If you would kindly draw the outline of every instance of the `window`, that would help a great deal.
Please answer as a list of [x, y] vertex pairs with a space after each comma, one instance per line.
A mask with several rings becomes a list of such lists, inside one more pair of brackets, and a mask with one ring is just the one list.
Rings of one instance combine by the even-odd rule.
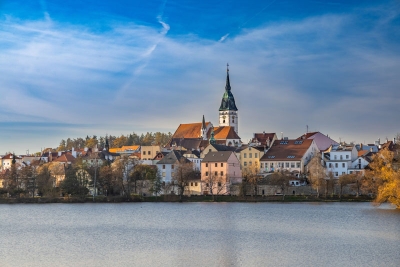
[[218, 172], [216, 170], [214, 174], [216, 175], [214, 176], [218, 176]]
[[218, 182], [218, 187], [221, 187], [221, 182]]
[[219, 164], [215, 163], [215, 167], [219, 166], [217, 165]]
[[297, 145], [302, 144], [303, 141], [295, 141], [294, 144]]
[[345, 168], [345, 163], [342, 163], [342, 167]]
[[338, 176], [338, 172], [335, 172], [335, 176], [337, 177]]
[[243, 157], [246, 158], [247, 158], [247, 153], [244, 153]]
[[252, 166], [252, 162], [250, 160], [249, 165], [250, 166]]
[[244, 162], [244, 166], [247, 166], [247, 162]]
[[221, 170], [220, 175], [223, 176], [224, 174], [223, 170], [222, 172]]
[[223, 163], [221, 163], [221, 167], [223, 167]]
[[286, 168], [289, 168], [289, 162], [286, 162]]
[[263, 168], [264, 168], [264, 163], [260, 163], [260, 167]]
[[361, 159], [358, 159], [358, 162], [361, 163]]
[[208, 172], [209, 171], [205, 172], [205, 176], [208, 176]]
[[346, 172], [342, 172], [342, 175], [346, 174], [344, 173]]
[[172, 163], [171, 168], [172, 169], [174, 169], [174, 165]]
[[164, 166], [163, 164], [162, 169], [165, 169], [165, 165]]
[[329, 163], [329, 168], [332, 168], [332, 163]]
[[274, 167], [274, 163], [270, 163], [270, 167], [273, 168]]
[[223, 123], [225, 123], [225, 119], [224, 118]]
[[336, 160], [337, 159], [337, 155], [334, 155], [334, 159]]
[[354, 171], [350, 171], [349, 174], [352, 174], [353, 172]]
[[207, 164], [206, 162], [205, 167], [208, 167], [208, 163]]
[[349, 155], [346, 155], [346, 159], [349, 159]]
[[344, 159], [343, 158], [342, 154], [341, 156], [340, 154], [340, 160]]
[[258, 158], [258, 153], [255, 153], [255, 158]]
[[335, 167], [338, 168], [338, 163], [335, 163]]
[[275, 158], [275, 156], [273, 155], [270, 156], [267, 157], [271, 159]]
[[288, 141], [281, 141], [280, 144], [283, 145], [287, 145], [288, 143]]
[[162, 176], [165, 177], [166, 175], [165, 171], [164, 173], [163, 171]]
[[143, 155], [146, 155], [146, 151], [143, 151]]
[[148, 151], [148, 155], [151, 155], [151, 151]]
[[211, 149], [209, 149], [209, 152], [211, 152]]
[[193, 186], [193, 182], [191, 182], [191, 186]]
[[252, 153], [249, 153], [249, 158], [252, 158]]
[[296, 168], [300, 168], [300, 162], [297, 162], [296, 164]]
[[232, 119], [232, 123], [234, 123], [234, 119]]
[[291, 162], [291, 168], [294, 168], [295, 166], [295, 162]]
[[199, 183], [195, 182], [195, 186], [198, 186], [198, 184]]

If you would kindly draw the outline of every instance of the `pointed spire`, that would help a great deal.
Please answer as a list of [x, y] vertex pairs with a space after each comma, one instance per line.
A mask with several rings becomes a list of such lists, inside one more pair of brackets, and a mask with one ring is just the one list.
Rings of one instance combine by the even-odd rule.
[[106, 135], [106, 136], [105, 140], [106, 138], [105, 143], [105, 149], [108, 153], [109, 149], [109, 146], [108, 135]]
[[222, 98], [221, 105], [219, 111], [223, 111], [230, 110], [236, 111], [238, 110], [236, 106], [234, 98], [232, 93], [231, 90], [229, 75], [229, 64], [227, 64], [227, 75], [226, 82], [225, 91]]
[[211, 136], [209, 142], [211, 144], [216, 144], [216, 141], [214, 137], [214, 131], [212, 128]]
[[202, 129], [206, 129], [205, 118], [203, 114], [202, 125]]
[[229, 75], [229, 65], [227, 62], [227, 74], [226, 83], [225, 90], [231, 90]]

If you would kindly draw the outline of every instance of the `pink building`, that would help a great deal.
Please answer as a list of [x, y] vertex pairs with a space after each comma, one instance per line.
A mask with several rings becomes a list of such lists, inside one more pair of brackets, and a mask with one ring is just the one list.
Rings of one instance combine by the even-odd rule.
[[201, 166], [201, 177], [202, 193], [205, 194], [221, 195], [232, 194], [234, 193], [232, 187], [241, 183], [242, 181], [242, 173], [240, 167], [240, 162], [236, 155], [233, 151], [221, 151], [219, 152], [210, 152], [206, 154], [202, 161]]

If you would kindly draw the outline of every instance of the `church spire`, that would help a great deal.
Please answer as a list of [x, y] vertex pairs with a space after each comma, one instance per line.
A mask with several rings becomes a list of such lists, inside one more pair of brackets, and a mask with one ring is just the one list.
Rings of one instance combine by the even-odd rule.
[[229, 75], [229, 65], [227, 62], [227, 74], [226, 83], [225, 90], [231, 90]]
[[229, 76], [229, 64], [227, 64], [227, 74], [225, 90], [224, 94], [222, 98], [221, 105], [219, 111], [236, 111], [239, 109], [237, 109], [233, 95], [231, 91], [230, 81]]
[[206, 128], [205, 119], [204, 115], [203, 114], [202, 124], [202, 128], [205, 129]]

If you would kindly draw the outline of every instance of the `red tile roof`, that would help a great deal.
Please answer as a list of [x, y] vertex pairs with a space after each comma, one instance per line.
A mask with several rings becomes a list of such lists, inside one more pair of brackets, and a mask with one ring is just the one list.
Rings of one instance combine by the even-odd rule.
[[[202, 122], [197, 123], [181, 124], [180, 124], [176, 131], [175, 132], [172, 137], [172, 139], [179, 138], [201, 138], [201, 134]], [[211, 122], [206, 122], [206, 126], [208, 126], [210, 123]]]

